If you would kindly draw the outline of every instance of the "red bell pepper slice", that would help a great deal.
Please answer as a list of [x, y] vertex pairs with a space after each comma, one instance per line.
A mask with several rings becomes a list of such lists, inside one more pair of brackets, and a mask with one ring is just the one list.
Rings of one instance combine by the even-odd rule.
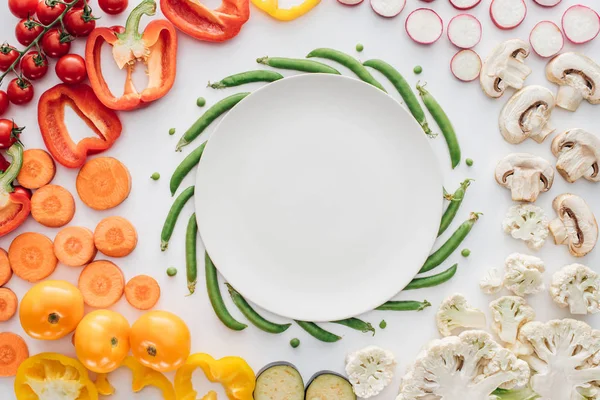
[[[88, 38], [86, 46], [86, 65], [91, 86], [102, 103], [113, 110], [131, 110], [142, 107], [165, 96], [173, 86], [176, 74], [177, 34], [174, 26], [168, 20], [154, 20], [149, 23], [143, 33], [139, 33], [139, 24], [143, 15], [153, 16], [156, 12], [156, 2], [152, 0], [143, 0], [131, 13], [128, 17], [124, 31], [119, 32], [113, 28], [103, 27], [94, 29]], [[123, 95], [117, 98], [109, 88], [102, 74], [101, 61], [101, 50], [104, 43], [111, 45], [114, 59], [120, 69], [127, 68], [127, 75]], [[133, 70], [137, 61], [144, 63], [147, 69], [148, 79], [148, 86], [139, 93], [131, 80]]]
[[[74, 85], [59, 84], [45, 92], [41, 97], [38, 104], [38, 121], [43, 140], [47, 148], [56, 161], [68, 168], [79, 168], [85, 163], [87, 155], [99, 153], [109, 149], [120, 135], [122, 130], [122, 125], [116, 113], [102, 104], [96, 96], [90, 86], [84, 84]], [[70, 106], [85, 123], [93, 130], [97, 137], [87, 137], [76, 143], [70, 136], [65, 124], [64, 113], [66, 104]]]
[[24, 191], [15, 191], [12, 185], [18, 174], [22, 166], [23, 160], [23, 148], [20, 142], [16, 142], [7, 150], [7, 154], [11, 157], [11, 163], [4, 172], [0, 174], [0, 237], [4, 236], [17, 228], [26, 220], [30, 213], [31, 209], [30, 199]]
[[240, 31], [242, 27], [248, 20], [250, 15], [249, 0], [223, 0], [222, 5], [213, 11], [200, 3], [200, 0], [160, 0], [161, 9], [166, 18], [170, 20], [176, 27], [185, 33], [199, 40], [214, 42], [220, 42], [228, 40], [236, 36]]

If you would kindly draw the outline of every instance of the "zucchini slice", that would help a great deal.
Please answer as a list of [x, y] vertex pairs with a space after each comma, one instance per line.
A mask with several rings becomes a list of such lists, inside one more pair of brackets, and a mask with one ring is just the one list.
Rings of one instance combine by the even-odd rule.
[[259, 372], [256, 381], [256, 385], [254, 393], [254, 400], [304, 400], [304, 382], [300, 374], [295, 367], [291, 364], [283, 362], [278, 362], [267, 365]]
[[328, 371], [323, 371], [314, 375], [309, 382], [306, 391], [305, 400], [356, 400], [356, 396], [349, 381], [344, 377], [336, 373]]

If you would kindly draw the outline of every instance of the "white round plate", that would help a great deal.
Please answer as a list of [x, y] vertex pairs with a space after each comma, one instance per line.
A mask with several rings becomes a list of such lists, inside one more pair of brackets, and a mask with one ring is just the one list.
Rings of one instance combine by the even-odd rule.
[[358, 80], [332, 75], [307, 75], [280, 80], [257, 90], [232, 109], [219, 125], [207, 144], [198, 169], [195, 199], [197, 218], [202, 239], [214, 263], [226, 280], [248, 300], [271, 312], [297, 320], [328, 321], [351, 317], [375, 308], [391, 298], [409, 283], [425, 261], [436, 238], [442, 211], [442, 180], [437, 161], [420, 126], [398, 102], [383, 92]]

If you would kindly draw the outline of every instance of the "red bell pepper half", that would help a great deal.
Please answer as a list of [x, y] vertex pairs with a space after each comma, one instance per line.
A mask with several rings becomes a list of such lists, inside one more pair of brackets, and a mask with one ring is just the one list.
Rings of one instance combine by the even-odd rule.
[[199, 40], [214, 42], [220, 42], [228, 40], [238, 35], [242, 27], [248, 20], [250, 15], [249, 0], [223, 0], [221, 6], [214, 10], [212, 10], [201, 4], [199, 0], [160, 0], [161, 9], [164, 15], [179, 29], [185, 33]]
[[22, 166], [23, 160], [23, 148], [20, 142], [16, 142], [7, 150], [7, 154], [11, 157], [11, 162], [4, 172], [0, 174], [0, 237], [4, 236], [17, 228], [26, 220], [30, 213], [31, 209], [30, 199], [24, 191], [15, 191], [12, 185], [18, 174]]
[[[43, 140], [47, 148], [56, 161], [68, 168], [79, 168], [85, 163], [87, 155], [99, 153], [109, 149], [120, 135], [122, 130], [122, 125], [116, 113], [102, 104], [96, 96], [90, 86], [84, 84], [74, 85], [59, 84], [45, 92], [41, 97], [38, 104], [38, 121]], [[93, 130], [97, 137], [87, 137], [75, 143], [71, 137], [65, 124], [64, 113], [66, 104], [70, 106], [85, 123]]]
[[[143, 0], [131, 13], [128, 17], [124, 31], [120, 32], [113, 28], [103, 27], [94, 29], [88, 38], [85, 51], [86, 65], [91, 86], [102, 103], [113, 110], [132, 110], [146, 105], [165, 96], [171, 89], [175, 81], [176, 71], [177, 34], [173, 25], [167, 20], [154, 20], [149, 23], [143, 33], [139, 33], [139, 24], [143, 15], [153, 16], [156, 12], [156, 2], [152, 0]], [[117, 98], [109, 88], [103, 76], [101, 65], [101, 48], [104, 43], [111, 45], [114, 60], [120, 69], [127, 68], [127, 75], [123, 95]], [[148, 86], [139, 93], [132, 82], [132, 73], [137, 61], [144, 63], [147, 69], [148, 78]]]

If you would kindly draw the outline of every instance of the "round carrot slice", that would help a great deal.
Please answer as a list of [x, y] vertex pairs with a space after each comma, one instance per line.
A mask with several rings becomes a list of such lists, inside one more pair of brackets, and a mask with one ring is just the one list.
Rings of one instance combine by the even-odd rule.
[[146, 275], [138, 275], [129, 280], [125, 288], [125, 295], [128, 302], [134, 307], [140, 310], [147, 310], [151, 308], [156, 304], [160, 297], [160, 286], [154, 278]]
[[71, 226], [62, 229], [56, 236], [54, 242], [54, 252], [57, 258], [65, 265], [76, 267], [85, 265], [93, 260], [97, 252], [97, 250], [94, 244], [94, 239], [92, 231], [85, 227]]
[[36, 221], [45, 226], [50, 227], [60, 227], [65, 225], [71, 221], [75, 213], [75, 203], [72, 195], [63, 187], [56, 185], [47, 185], [35, 191], [31, 199], [31, 214]]
[[17, 310], [18, 300], [16, 295], [11, 289], [2, 287], [4, 288], [0, 288], [0, 322], [8, 321], [10, 319], [14, 316]]
[[116, 216], [104, 218], [97, 226], [94, 232], [94, 242], [97, 249], [104, 254], [111, 257], [123, 257], [129, 255], [135, 248], [137, 244], [137, 233], [133, 225], [127, 219]]
[[54, 272], [58, 262], [53, 250], [53, 243], [49, 238], [41, 234], [32, 232], [26, 232], [16, 237], [12, 242], [8, 251], [8, 257], [10, 265], [15, 275], [30, 282], [36, 282], [45, 279]]
[[3, 249], [0, 248], [0, 286], [4, 286], [11, 278], [13, 273], [10, 265], [7, 252]]
[[29, 351], [27, 345], [23, 339], [23, 338], [16, 334], [9, 332], [0, 332], [0, 377], [8, 377], [15, 376], [20, 365], [24, 361], [29, 357]]
[[123, 274], [119, 267], [109, 261], [102, 260], [90, 263], [81, 272], [78, 283], [79, 288], [87, 305], [98, 308], [105, 308], [109, 307], [115, 303], [122, 297], [125, 283]]
[[128, 170], [121, 162], [114, 158], [106, 157], [98, 157], [87, 162], [81, 169], [76, 180], [76, 188], [80, 198], [87, 205], [93, 209], [100, 210], [105, 210], [115, 207], [123, 202], [129, 195], [131, 188], [131, 177]]
[[29, 149], [23, 152], [23, 165], [17, 177], [19, 184], [24, 187], [30, 189], [38, 189], [50, 183], [54, 177], [56, 172], [56, 167], [53, 159], [45, 150], [39, 149]]

